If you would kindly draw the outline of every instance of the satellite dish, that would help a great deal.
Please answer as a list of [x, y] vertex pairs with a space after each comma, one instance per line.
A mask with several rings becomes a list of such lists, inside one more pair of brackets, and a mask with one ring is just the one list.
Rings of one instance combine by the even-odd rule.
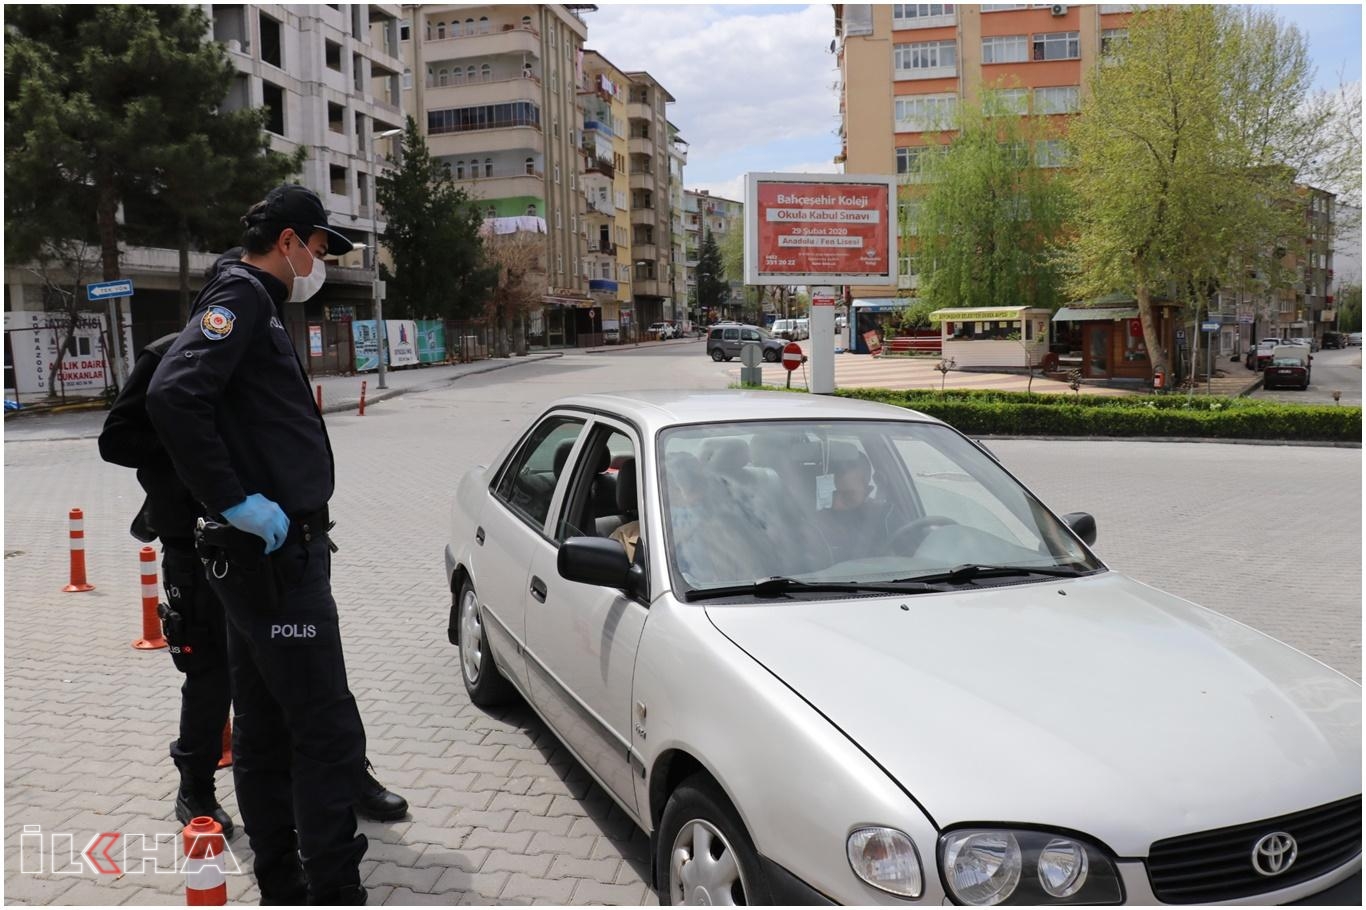
[[829, 52], [834, 54], [836, 44], [836, 40], [832, 39], [829, 46]]

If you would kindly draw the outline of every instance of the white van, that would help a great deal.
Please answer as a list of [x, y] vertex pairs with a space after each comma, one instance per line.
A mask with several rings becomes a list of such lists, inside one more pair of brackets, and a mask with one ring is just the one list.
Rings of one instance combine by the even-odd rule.
[[797, 328], [796, 325], [797, 320], [783, 319], [778, 319], [771, 325], [770, 332], [775, 336], [787, 340], [795, 340]]

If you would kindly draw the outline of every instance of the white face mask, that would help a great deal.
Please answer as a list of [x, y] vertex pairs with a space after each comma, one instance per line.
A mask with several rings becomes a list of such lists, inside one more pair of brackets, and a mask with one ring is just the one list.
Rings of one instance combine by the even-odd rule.
[[[289, 302], [304, 302], [316, 294], [322, 287], [326, 279], [325, 261], [313, 257], [312, 271], [306, 276], [300, 276], [294, 266], [291, 258], [287, 255], [286, 260], [294, 274], [294, 280], [291, 292], [288, 298]], [[308, 251], [307, 246], [303, 248]]]

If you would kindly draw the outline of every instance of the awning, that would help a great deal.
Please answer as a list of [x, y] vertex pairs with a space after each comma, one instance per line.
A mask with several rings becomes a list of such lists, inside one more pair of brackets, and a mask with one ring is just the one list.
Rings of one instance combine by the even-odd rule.
[[577, 308], [591, 308], [599, 305], [597, 301], [587, 297], [570, 297], [562, 296], [544, 295], [541, 299], [543, 304], [551, 306], [555, 306]]
[[899, 312], [912, 304], [915, 300], [908, 298], [857, 298], [852, 301], [852, 308], [866, 312], [881, 313]]
[[1139, 312], [1136, 306], [1129, 307], [1062, 307], [1052, 317], [1054, 322], [1089, 321], [1107, 321], [1138, 318]]
[[1025, 306], [1014, 307], [956, 308], [949, 308], [937, 310], [929, 314], [930, 322], [951, 321], [1008, 321], [1020, 319], [1022, 314], [1032, 308]]

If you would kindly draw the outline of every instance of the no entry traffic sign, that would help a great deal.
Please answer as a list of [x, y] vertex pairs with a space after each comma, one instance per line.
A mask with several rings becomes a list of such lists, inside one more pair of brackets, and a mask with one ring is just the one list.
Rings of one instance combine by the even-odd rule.
[[790, 342], [784, 347], [782, 359], [782, 364], [789, 372], [795, 370], [800, 367], [804, 360], [800, 346], [795, 342]]

